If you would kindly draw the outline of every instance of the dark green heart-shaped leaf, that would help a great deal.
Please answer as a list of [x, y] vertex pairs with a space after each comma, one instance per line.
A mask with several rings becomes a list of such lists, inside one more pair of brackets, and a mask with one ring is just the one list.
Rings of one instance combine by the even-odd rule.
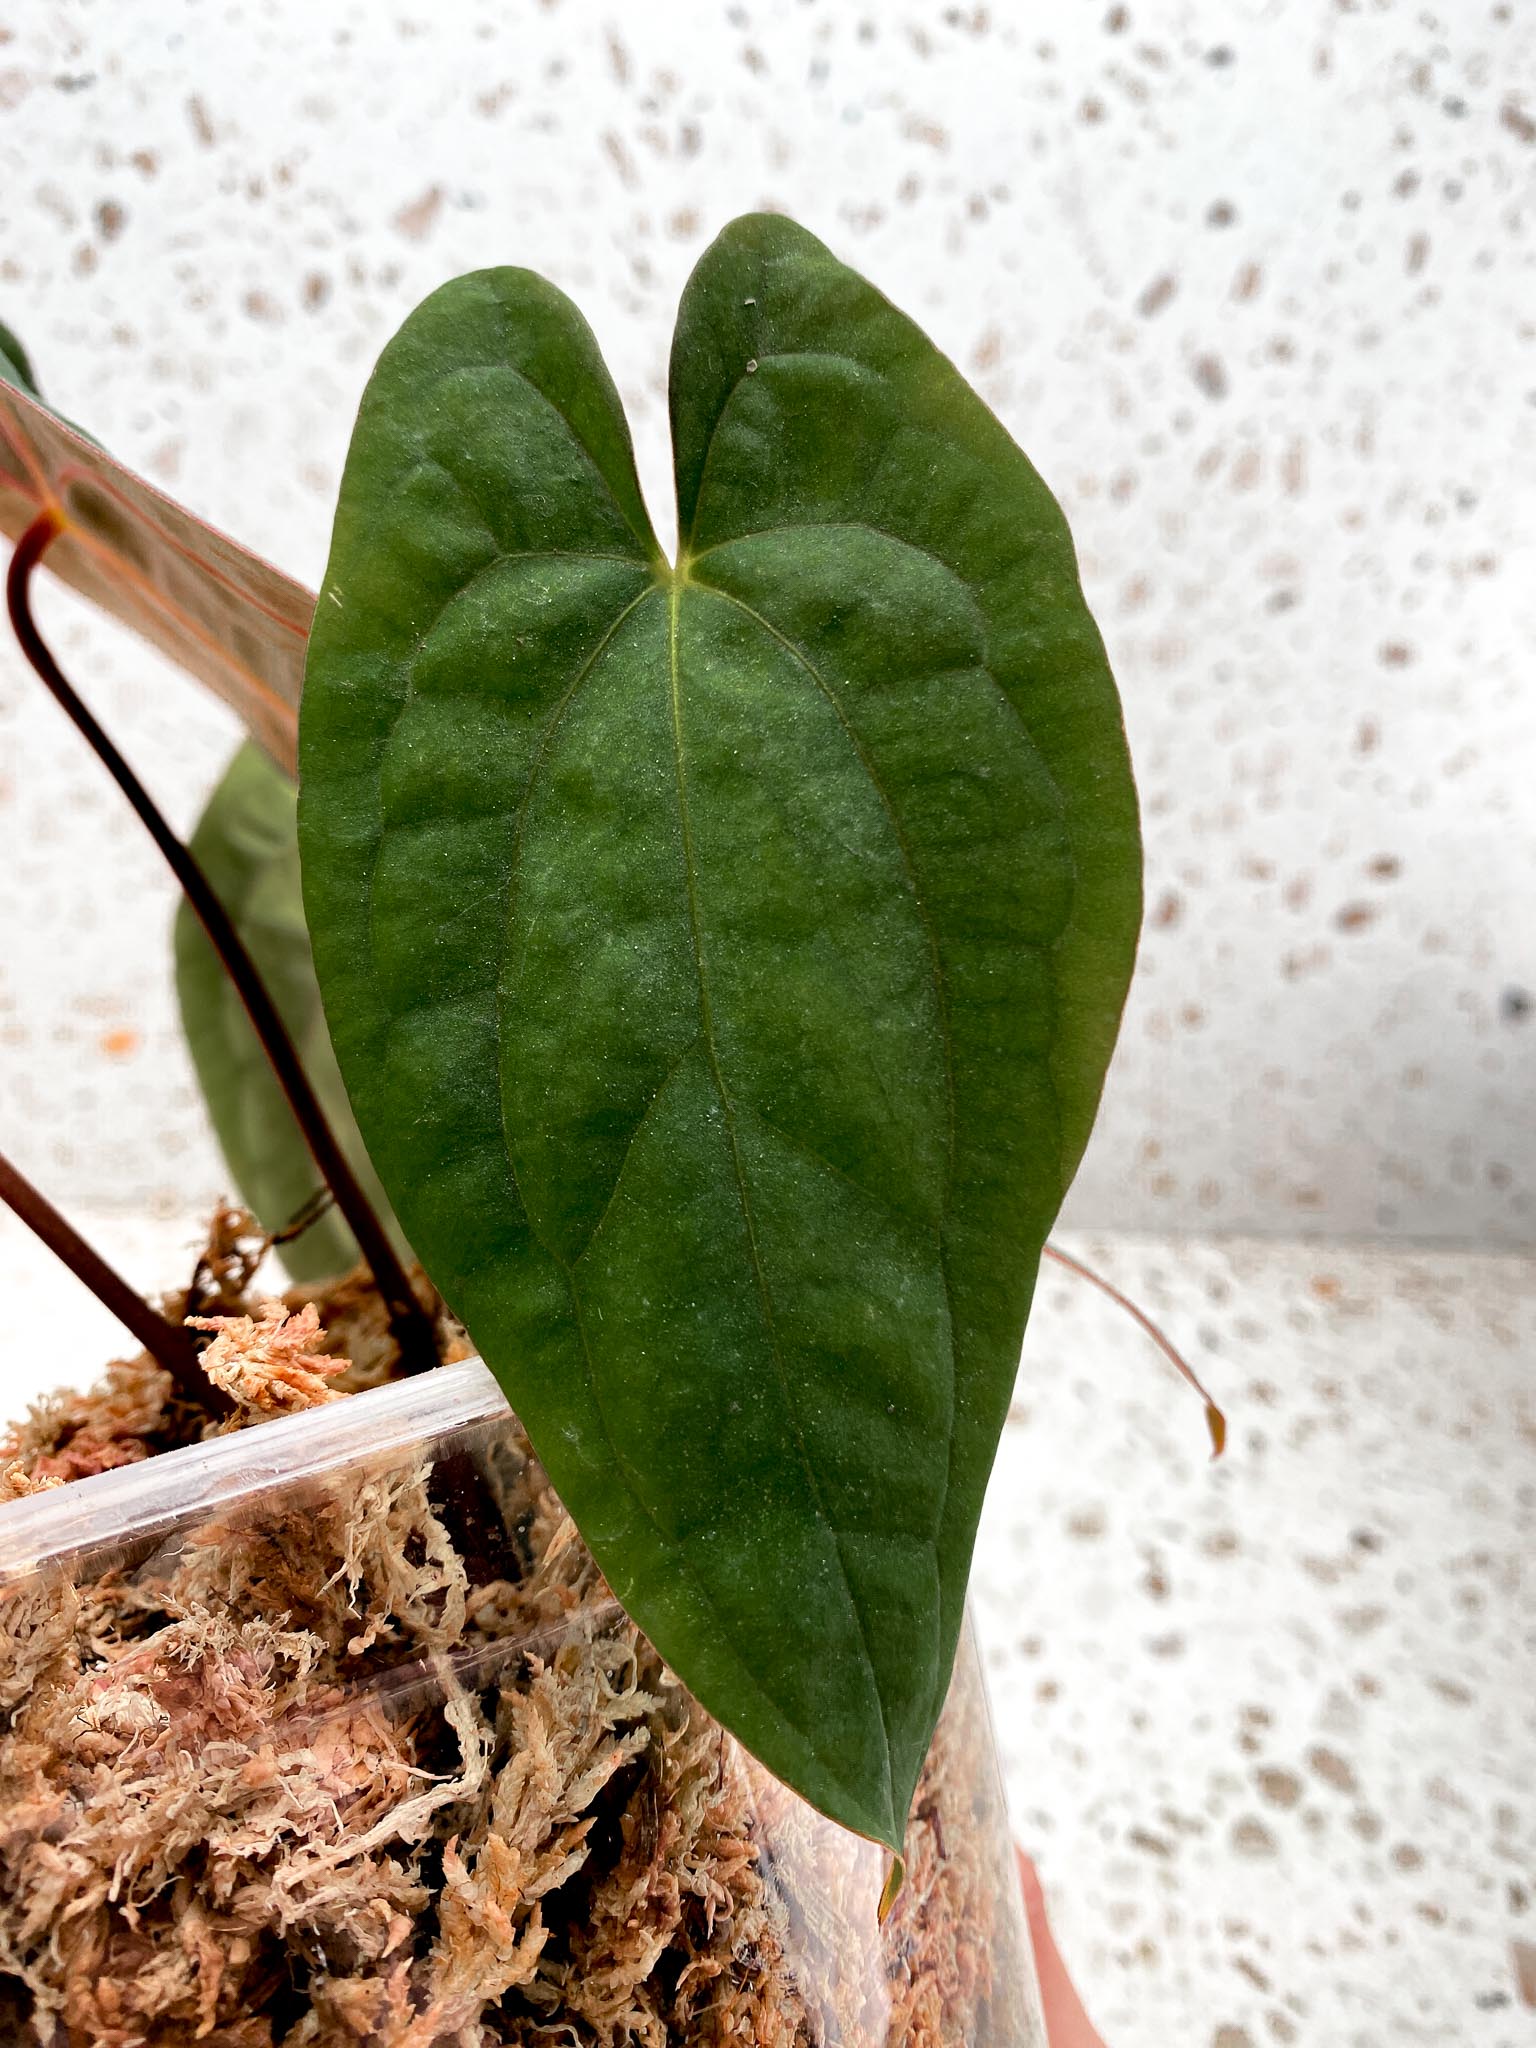
[[[388, 1221], [388, 1207], [358, 1135], [328, 1035], [314, 973], [300, 890], [295, 787], [254, 743], [243, 744], [217, 787], [191, 840], [192, 850], [234, 921], [287, 1026], [314, 1088], [376, 1211]], [[183, 901], [175, 920], [176, 979], [182, 1019], [195, 1068], [228, 1165], [244, 1201], [266, 1230], [281, 1229], [313, 1198], [320, 1184], [316, 1167], [238, 996], [194, 914]], [[284, 1263], [300, 1283], [324, 1279], [349, 1268], [359, 1257], [352, 1234], [331, 1208], [283, 1250]]]
[[306, 902], [328, 1014], [359, 1119], [409, 1235], [509, 1392], [618, 1595], [705, 1702], [774, 1770], [851, 1827], [895, 1845], [950, 1671], [978, 1513], [1011, 1388], [1040, 1248], [1088, 1135], [1130, 968], [1140, 905], [1136, 812], [1115, 694], [1059, 510], [1021, 452], [921, 332], [811, 237], [779, 218], [731, 226], [695, 271], [680, 312], [670, 383], [682, 540], [675, 574], [651, 535], [619, 401], [588, 329], [564, 296], [525, 271], [486, 271], [438, 291], [389, 344], [365, 396], [349, 458], [303, 694], [301, 835]]

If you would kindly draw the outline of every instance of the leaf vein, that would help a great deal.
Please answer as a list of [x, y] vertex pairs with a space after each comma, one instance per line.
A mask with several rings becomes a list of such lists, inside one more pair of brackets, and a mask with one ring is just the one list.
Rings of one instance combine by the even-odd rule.
[[938, 935], [923, 896], [915, 858], [896, 806], [838, 694], [799, 644], [741, 598], [715, 585], [701, 586], [742, 612], [773, 638], [807, 674], [834, 712], [888, 818], [932, 959], [946, 1087], [948, 1165], [944, 1205], [947, 1210], [955, 1156], [957, 1115], [949, 994]]
[[630, 566], [643, 575], [648, 565], [636, 556], [605, 553], [589, 553], [579, 550], [531, 549], [518, 551], [498, 551], [449, 595], [407, 651], [406, 660], [412, 666], [425, 650], [427, 644], [446, 618], [462, 603], [481, 581], [495, 570], [510, 562], [542, 560], [565, 560], [596, 563], [614, 563]]
[[[532, 796], [555, 735], [583, 683], [587, 680], [625, 622], [647, 598], [661, 594], [657, 585], [650, 583], [616, 615], [572, 680], [547, 721], [516, 806], [508, 852], [502, 950], [496, 985], [497, 1033], [498, 1047], [503, 1040], [505, 1023], [507, 947], [511, 937], [526, 820]], [[513, 1179], [531, 1228], [545, 1250], [558, 1257], [536, 1226], [518, 1180], [512, 1136], [508, 1126], [506, 1092], [498, 1077], [498, 1093], [504, 1142]]]
[[[558, 420], [583, 464], [591, 473], [625, 529], [635, 537], [644, 551], [638, 559], [640, 566], [653, 566], [658, 558], [654, 533], [639, 531], [615, 492], [611, 481], [590, 446], [565, 410], [517, 361], [517, 344], [513, 335], [511, 306], [504, 301], [501, 305], [507, 348], [504, 362], [461, 366], [470, 369], [486, 368], [493, 371], [504, 369]], [[629, 439], [620, 408], [620, 431], [627, 447]], [[631, 474], [633, 478], [633, 457], [631, 448]]]
[[[950, 1368], [952, 1418], [959, 1402], [959, 1364], [955, 1340], [956, 1317], [944, 1223], [950, 1206], [957, 1141], [957, 1099], [948, 991], [938, 935], [924, 901], [912, 850], [892, 799], [839, 698], [806, 652], [790, 637], [739, 597], [707, 582], [701, 587], [737, 607], [784, 648], [806, 673], [832, 707], [890, 820], [919, 916], [928, 940], [933, 964], [945, 1076], [948, 1126], [945, 1183], [940, 1215], [933, 1228], [951, 1334], [947, 1349]], [[955, 1436], [952, 1422], [944, 1491], [938, 1518], [941, 1529], [953, 1478]]]
[[851, 532], [867, 534], [918, 556], [934, 565], [963, 590], [975, 609], [978, 621], [985, 630], [985, 616], [971, 584], [953, 565], [933, 550], [916, 541], [865, 520], [806, 521], [780, 523], [727, 537], [689, 555], [689, 568], [717, 553], [736, 545], [787, 534]]
[[850, 1608], [860, 1636], [884, 1738], [883, 1776], [888, 1805], [894, 1805], [893, 1749], [888, 1715], [874, 1657], [869, 1627], [843, 1550], [841, 1533], [826, 1506], [809, 1449], [779, 1339], [772, 1295], [761, 1253], [736, 1123], [735, 1107], [719, 1061], [703, 954], [681, 724], [679, 641], [680, 579], [670, 592], [669, 647], [670, 693], [676, 774], [686, 890], [699, 991], [702, 1039], [721, 1104], [758, 1300], [766, 1335], [812, 1504], [833, 1541]]
[[700, 1044], [700, 1034], [696, 1034], [670, 1064], [648, 1100], [631, 1130], [612, 1185], [602, 1210], [581, 1248], [568, 1262], [572, 1270], [586, 1257], [607, 1222], [618, 1196], [622, 1182], [641, 1132], [660, 1100], [687, 1060]]
[[[758, 1676], [750, 1660], [735, 1646], [733, 1625], [681, 1543], [666, 1530], [639, 1489], [622, 1448], [609, 1423], [600, 1397], [595, 1364], [574, 1272], [567, 1271], [574, 1316], [581, 1345], [587, 1381], [597, 1419], [614, 1458], [614, 1468], [635, 1507], [653, 1531], [674, 1564], [691, 1583], [705, 1607], [719, 1623], [721, 1635], [745, 1684], [765, 1703], [773, 1716], [816, 1748], [814, 1732], [792, 1721]], [[887, 1774], [888, 1804], [894, 1805]], [[843, 1562], [839, 1537], [839, 1561]], [[836, 1781], [836, 1775], [828, 1770], [828, 1776]]]
[[743, 1105], [751, 1116], [810, 1160], [841, 1180], [873, 1205], [892, 1218], [910, 1225], [926, 1221], [901, 1208], [884, 1192], [868, 1185], [839, 1165], [798, 1133], [790, 1130], [754, 1102], [748, 1101]]

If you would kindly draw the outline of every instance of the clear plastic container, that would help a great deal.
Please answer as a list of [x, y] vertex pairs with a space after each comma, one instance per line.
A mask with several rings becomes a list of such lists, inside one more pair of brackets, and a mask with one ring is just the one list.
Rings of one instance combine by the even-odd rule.
[[1044, 2048], [1045, 2038], [979, 1665], [968, 1633], [910, 1826], [907, 1884], [883, 1929], [877, 1923], [884, 1855], [819, 1816], [760, 1768], [693, 1703], [610, 1598], [486, 1368], [472, 1360], [0, 1506], [0, 1837], [0, 2039], [119, 2048], [201, 2041], [237, 2048], [547, 2044], [753, 2043], [755, 2048]]

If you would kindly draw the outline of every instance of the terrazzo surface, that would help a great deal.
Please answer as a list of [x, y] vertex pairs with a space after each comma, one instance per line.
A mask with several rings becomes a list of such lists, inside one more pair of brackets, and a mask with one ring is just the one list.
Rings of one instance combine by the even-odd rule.
[[1529, 1562], [1536, 1523], [1536, 1268], [1529, 1260], [1237, 1242], [1089, 1239], [1071, 1247], [1150, 1311], [1208, 1378], [1232, 1425], [1227, 1457], [1209, 1465], [1198, 1408], [1114, 1307], [1047, 1268], [987, 1509], [974, 1586], [1017, 1829], [1037, 1854], [1066, 1947], [1110, 2048], [1404, 2047], [1411, 2042], [1509, 2048], [1536, 2039], [1536, 1587]]
[[[1146, 810], [1149, 920], [1121, 1047], [1065, 1239], [1166, 1322], [1231, 1413], [1231, 1451], [1209, 1466], [1198, 1407], [1121, 1315], [1078, 1281], [1047, 1271], [984, 1525], [974, 1586], [1017, 1825], [1042, 1867], [1062, 1941], [1110, 2047], [1515, 2048], [1536, 2040], [1536, 1591], [1535, 1265], [1536, 1206], [1536, 948], [1528, 885], [1536, 850], [1536, 318], [1536, 7], [1471, 0], [1161, 0], [1087, 6], [548, 0], [375, 10], [353, 0], [136, 0], [133, 8], [0, 0], [0, 304], [60, 406], [164, 487], [314, 585], [356, 400], [382, 341], [425, 291], [463, 269], [512, 261], [547, 271], [589, 314], [627, 402], [652, 503], [666, 523], [664, 357], [680, 284], [723, 221], [760, 205], [794, 212], [909, 309], [973, 379], [1060, 494], [1120, 682]], [[224, 1179], [179, 1040], [168, 975], [169, 886], [7, 646], [0, 655], [0, 1140], [139, 1285], [175, 1278]], [[223, 712], [139, 646], [49, 589], [40, 604], [59, 651], [181, 827], [190, 826], [235, 737]], [[88, 1372], [115, 1344], [111, 1325], [1, 1216], [5, 1399]]]
[[[1062, 1242], [1153, 1312], [1206, 1376], [1231, 1419], [1231, 1447], [1210, 1464], [1199, 1407], [1123, 1314], [1084, 1284], [1047, 1267], [983, 1523], [973, 1591], [1016, 1831], [1040, 1864], [1061, 1943], [1109, 2048], [1408, 2048], [1521, 2048], [1536, 2036], [1536, 1589], [1529, 1562], [1536, 1521], [1536, 1264], [1526, 1258], [1071, 1235]], [[3, 1406], [12, 1411], [30, 1387], [88, 1374], [112, 1348], [110, 1328], [10, 1222], [0, 1222], [0, 1282], [11, 1309]], [[92, 1233], [141, 1284], [180, 1273], [196, 1235], [194, 1218], [132, 1224], [90, 1218]]]
[[[463, 269], [508, 261], [546, 270], [590, 314], [628, 405], [652, 502], [667, 520], [664, 359], [680, 284], [722, 222], [753, 206], [791, 210], [914, 312], [994, 405], [1064, 500], [1121, 685], [1146, 808], [1148, 933], [1102, 1128], [1073, 1200], [1080, 1225], [1536, 1241], [1536, 945], [1527, 906], [1536, 846], [1536, 517], [1531, 234], [1536, 196], [1536, 8], [1509, 0], [1148, 0], [1075, 6], [656, 0], [642, 10], [580, 0], [378, 8], [297, 0], [135, 0], [133, 7], [0, 3], [0, 315], [29, 341], [48, 391], [126, 460], [312, 584], [319, 579], [341, 460], [361, 386], [385, 337], [426, 290]], [[154, 863], [8, 650], [0, 659], [0, 1121], [23, 1164], [65, 1201], [116, 1191], [132, 1211], [210, 1201], [221, 1180], [177, 1037], [163, 953], [170, 898]], [[61, 651], [179, 822], [192, 819], [233, 737], [219, 710], [130, 642], [57, 599], [46, 610]]]

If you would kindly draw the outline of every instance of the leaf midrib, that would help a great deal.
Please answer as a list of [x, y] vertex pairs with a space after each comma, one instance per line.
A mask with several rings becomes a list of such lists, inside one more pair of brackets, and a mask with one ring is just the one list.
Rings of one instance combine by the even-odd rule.
[[807, 653], [773, 622], [734, 593], [695, 576], [698, 586], [736, 608], [766, 633], [800, 666], [832, 709], [868, 781], [884, 809], [894, 836], [913, 902], [928, 945], [937, 999], [939, 1033], [945, 1078], [946, 1118], [946, 1175], [940, 1203], [940, 1215], [947, 1213], [955, 1159], [957, 1118], [954, 1055], [948, 988], [936, 929], [926, 905], [912, 849], [896, 807], [841, 700]]
[[883, 1736], [882, 1776], [887, 1809], [895, 1812], [892, 1742], [884, 1695], [874, 1658], [868, 1624], [842, 1548], [842, 1533], [828, 1510], [805, 1437], [795, 1395], [780, 1346], [771, 1290], [761, 1256], [732, 1097], [719, 1061], [703, 952], [681, 720], [681, 681], [679, 651], [680, 604], [685, 577], [674, 573], [669, 594], [668, 644], [669, 692], [686, 893], [699, 996], [702, 1040], [721, 1106], [764, 1329], [812, 1506], [831, 1537], [849, 1604], [860, 1636], [867, 1672], [880, 1717]]
[[[956, 1309], [945, 1230], [949, 1215], [958, 1133], [957, 1091], [948, 989], [939, 941], [923, 895], [911, 846], [894, 802], [837, 694], [799, 643], [737, 595], [695, 575], [698, 586], [732, 604], [786, 651], [808, 676], [835, 713], [847, 739], [885, 811], [897, 845], [916, 911], [928, 942], [933, 970], [945, 1080], [947, 1134], [944, 1184], [933, 1229], [948, 1326], [945, 1350], [949, 1367], [951, 1426], [943, 1492], [938, 1504], [933, 1542], [938, 1551], [953, 1482], [959, 1386]], [[947, 1679], [941, 1671], [937, 1681], [940, 1692], [947, 1688]], [[882, 1722], [886, 1706], [881, 1695]]]
[[[507, 1127], [505, 1096], [500, 1101], [503, 1149], [510, 1175], [533, 1237], [565, 1277], [595, 1413], [631, 1501], [720, 1623], [723, 1641], [730, 1643], [733, 1630], [710, 1590], [691, 1563], [682, 1544], [662, 1524], [638, 1484], [604, 1410], [573, 1261], [566, 1260], [539, 1232], [521, 1186], [511, 1136]], [[558, 728], [582, 684], [591, 675], [625, 621], [650, 597], [669, 595], [676, 604], [676, 580], [668, 570], [658, 569], [640, 592], [614, 617], [564, 692], [546, 723], [518, 805], [509, 867], [505, 930], [509, 932], [520, 859], [522, 830], [538, 773]], [[839, 1562], [862, 1639], [872, 1687], [885, 1728], [885, 1709], [869, 1650], [868, 1635], [850, 1583], [836, 1528], [817, 1495], [816, 1506], [837, 1547]], [[776, 1719], [810, 1741], [812, 1732], [798, 1726], [753, 1672], [749, 1662], [732, 1643], [730, 1652], [740, 1672]], [[883, 1773], [887, 1820], [895, 1817], [888, 1726]], [[383, 837], [370, 867], [367, 894], [370, 923], [372, 911], [372, 879]], [[504, 959], [497, 981], [498, 1039], [500, 1035], [499, 1013], [506, 969]], [[723, 1102], [727, 1100], [716, 1066], [715, 1071]], [[677, 1061], [672, 1071], [693, 1048], [694, 1040]], [[406, 701], [414, 694], [407, 674]], [[775, 1344], [774, 1354], [782, 1375], [782, 1363]], [[835, 1782], [844, 1782], [830, 1770], [827, 1775]], [[807, 1473], [814, 1487], [814, 1474], [807, 1463]], [[693, 873], [689, 868], [690, 893]]]
[[[652, 596], [664, 596], [668, 604], [669, 685], [686, 890], [700, 1004], [702, 1040], [724, 1120], [764, 1329], [811, 1502], [833, 1545], [883, 1732], [882, 1780], [888, 1810], [894, 1817], [894, 1760], [888, 1711], [873, 1654], [870, 1629], [843, 1548], [843, 1533], [825, 1505], [778, 1337], [773, 1301], [759, 1246], [732, 1096], [720, 1064], [704, 963], [681, 726], [681, 671], [677, 652], [681, 592], [692, 579], [687, 569], [656, 564], [647, 583], [615, 615], [577, 671], [547, 721], [516, 809], [511, 847], [504, 930], [510, 932], [526, 817], [547, 753], [570, 707], [629, 617]], [[785, 649], [828, 701], [890, 821], [915, 904], [934, 959], [947, 1099], [946, 1187], [935, 1232], [951, 1336], [946, 1348], [954, 1392], [959, 1376], [954, 1341], [954, 1305], [942, 1230], [956, 1140], [952, 1049], [941, 962], [905, 836], [891, 800], [839, 701], [807, 654], [768, 619], [733, 594], [699, 577], [697, 587], [734, 606]], [[625, 1465], [603, 1411], [574, 1267], [538, 1232], [519, 1185], [519, 1196], [533, 1233], [566, 1276], [594, 1403], [617, 1461]], [[626, 1469], [626, 1490], [713, 1608], [714, 1604], [674, 1540], [668, 1537]], [[504, 1149], [515, 1187], [519, 1179], [504, 1097], [501, 1104]], [[417, 642], [419, 648], [463, 592], [459, 590]], [[476, 571], [475, 581], [508, 557], [501, 554]], [[595, 563], [616, 560], [597, 553], [580, 558]], [[946, 1466], [946, 1498], [953, 1465], [952, 1454]], [[505, 975], [498, 976], [498, 1011]], [[783, 1709], [763, 1692], [775, 1714]], [[528, 550], [529, 556], [567, 552]], [[407, 676], [406, 700], [415, 693]]]
[[807, 653], [768, 618], [733, 593], [697, 577], [698, 586], [727, 601], [754, 622], [794, 659], [829, 703], [887, 815], [908, 880], [914, 904], [928, 942], [933, 970], [945, 1080], [947, 1136], [944, 1185], [933, 1229], [949, 1328], [946, 1348], [951, 1384], [951, 1454], [946, 1463], [945, 1487], [936, 1518], [936, 1529], [942, 1532], [953, 1472], [953, 1419], [959, 1400], [959, 1367], [955, 1337], [957, 1320], [944, 1227], [949, 1215], [957, 1141], [957, 1095], [948, 988], [938, 936], [925, 903], [912, 850], [894, 802], [838, 696]]
[[[884, 1733], [882, 1776], [887, 1815], [896, 1823], [892, 1749], [884, 1699], [873, 1659], [868, 1629], [843, 1552], [841, 1533], [823, 1501], [804, 1438], [773, 1321], [772, 1304], [761, 1262], [735, 1125], [734, 1105], [717, 1060], [700, 944], [691, 830], [687, 814], [679, 710], [680, 681], [676, 657], [676, 619], [683, 578], [661, 569], [614, 617], [567, 687], [546, 723], [518, 804], [510, 848], [504, 930], [510, 934], [525, 821], [542, 765], [557, 731], [583, 683], [592, 675], [625, 621], [651, 596], [666, 596], [669, 607], [669, 666], [671, 671], [673, 728], [685, 855], [685, 874], [706, 1052], [731, 1140], [733, 1165], [770, 1347], [803, 1469], [818, 1517], [832, 1538]], [[726, 1619], [675, 1537], [664, 1528], [638, 1486], [604, 1412], [573, 1261], [563, 1257], [538, 1229], [521, 1186], [503, 1094], [500, 1102], [503, 1146], [510, 1174], [532, 1234], [565, 1277], [594, 1407], [631, 1501], [719, 1619], [727, 1640], [731, 1634]], [[738, 1666], [778, 1719], [795, 1727], [778, 1701], [754, 1678], [747, 1662], [733, 1649]], [[667, 1080], [699, 1041], [695, 1038], [674, 1063]], [[505, 960], [497, 981], [499, 1012], [505, 980]]]

